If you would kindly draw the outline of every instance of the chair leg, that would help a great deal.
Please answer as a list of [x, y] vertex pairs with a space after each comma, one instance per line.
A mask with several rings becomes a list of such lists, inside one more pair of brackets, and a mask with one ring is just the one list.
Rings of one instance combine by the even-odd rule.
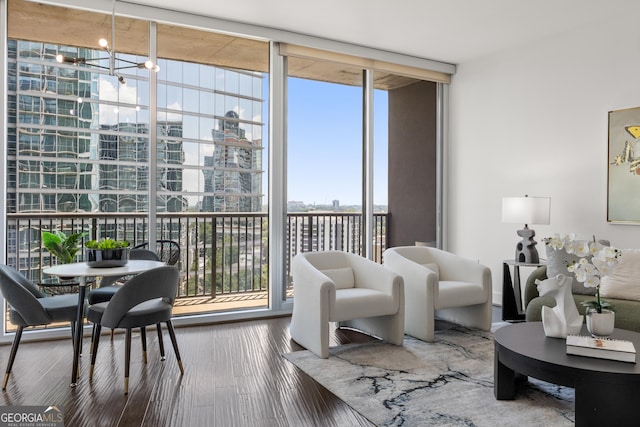
[[131, 328], [126, 328], [125, 349], [125, 372], [124, 391], [124, 395], [128, 394], [129, 375], [130, 367], [131, 342], [132, 333]]
[[90, 380], [93, 378], [94, 368], [97, 355], [101, 329], [101, 325], [97, 324], [94, 324], [92, 338], [91, 364], [90, 367], [90, 374], [89, 376]]
[[72, 339], [72, 344], [75, 345], [75, 322], [73, 321], [70, 322], [70, 327]]
[[156, 325], [158, 336], [159, 350], [160, 348], [161, 361], [167, 360], [166, 359], [164, 346], [163, 339], [161, 323], [157, 323]]
[[147, 348], [146, 331], [146, 327], [141, 327], [140, 329], [143, 358], [143, 362], [147, 365]]
[[94, 322], [92, 329], [90, 345], [90, 355], [92, 355], [94, 351], [94, 345], [96, 330], [97, 326]]
[[[72, 336], [72, 345], [75, 346], [76, 336], [75, 332], [76, 330], [76, 323], [75, 321], [71, 321], [70, 324], [70, 328]], [[82, 345], [80, 348], [79, 356], [83, 355], [82, 354]]]
[[181, 375], [184, 375], [184, 370], [179, 351], [175, 334], [172, 324], [172, 323], [169, 319], [166, 323], [174, 350], [178, 363], [180, 369]]
[[6, 371], [3, 382], [2, 389], [3, 391], [6, 390], [7, 385], [11, 371], [15, 358], [21, 338], [22, 333], [24, 328], [23, 326], [19, 326], [15, 334], [12, 346]]

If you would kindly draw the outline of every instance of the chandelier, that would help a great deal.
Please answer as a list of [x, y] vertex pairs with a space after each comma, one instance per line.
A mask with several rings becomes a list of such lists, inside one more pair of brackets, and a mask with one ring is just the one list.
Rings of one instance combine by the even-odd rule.
[[[107, 40], [103, 38], [99, 40], [98, 44], [108, 55], [108, 57], [97, 58], [69, 57], [59, 54], [56, 57], [56, 61], [60, 63], [67, 63], [77, 65], [85, 65], [108, 70], [109, 74], [117, 77], [120, 84], [126, 84], [126, 80], [118, 71], [125, 69], [129, 69], [136, 68], [141, 69], [145, 68], [152, 71], [158, 72], [161, 68], [150, 60], [143, 62], [134, 62], [120, 57], [116, 57], [115, 48], [115, 0], [113, 0], [112, 5], [111, 34], [111, 47]], [[110, 60], [108, 67], [95, 63], [106, 59]], [[126, 65], [116, 67], [116, 61], [126, 64]]]

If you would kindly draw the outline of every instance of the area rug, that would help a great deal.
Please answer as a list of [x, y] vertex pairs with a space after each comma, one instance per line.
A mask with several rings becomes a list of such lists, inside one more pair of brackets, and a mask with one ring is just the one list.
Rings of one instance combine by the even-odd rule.
[[319, 358], [309, 351], [297, 351], [283, 356], [377, 426], [569, 426], [574, 424], [575, 395], [573, 389], [559, 386], [532, 379], [518, 386], [516, 399], [511, 401], [497, 401], [493, 393], [493, 362], [494, 346], [492, 333], [456, 326], [437, 333], [434, 343], [427, 343], [407, 336], [403, 347], [377, 342], [362, 344], [350, 344], [332, 348], [328, 359]]

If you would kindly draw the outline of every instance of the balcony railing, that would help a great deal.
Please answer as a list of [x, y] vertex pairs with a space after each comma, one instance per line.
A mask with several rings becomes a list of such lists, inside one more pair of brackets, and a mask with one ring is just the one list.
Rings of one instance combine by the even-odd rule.
[[[266, 213], [189, 213], [158, 213], [156, 225], [157, 239], [177, 241], [182, 249], [178, 266], [182, 277], [178, 297], [210, 297], [264, 291], [268, 291], [268, 218]], [[67, 233], [84, 231], [88, 233], [84, 241], [108, 237], [128, 240], [133, 246], [147, 241], [149, 233], [148, 217], [144, 214], [76, 213], [7, 214], [7, 264], [18, 269], [35, 282], [43, 280], [42, 268], [55, 264], [56, 260], [42, 246], [41, 231], [61, 230]], [[323, 250], [343, 250], [362, 255], [363, 228], [362, 215], [357, 213], [292, 213], [287, 215], [287, 250], [286, 277], [290, 278], [289, 268], [293, 256], [300, 252]], [[373, 259], [380, 263], [382, 253], [387, 246], [387, 214], [374, 214], [374, 248]], [[82, 261], [85, 254], [78, 252], [77, 261]], [[288, 278], [284, 286], [288, 289], [292, 285]]]

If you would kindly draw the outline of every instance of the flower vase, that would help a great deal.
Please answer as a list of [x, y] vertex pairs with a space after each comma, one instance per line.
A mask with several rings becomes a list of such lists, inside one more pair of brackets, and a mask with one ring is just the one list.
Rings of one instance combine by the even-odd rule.
[[589, 333], [594, 337], [607, 337], [613, 333], [615, 320], [615, 312], [609, 310], [603, 309], [601, 313], [598, 313], [596, 309], [592, 308], [588, 308], [586, 314], [586, 323]]

